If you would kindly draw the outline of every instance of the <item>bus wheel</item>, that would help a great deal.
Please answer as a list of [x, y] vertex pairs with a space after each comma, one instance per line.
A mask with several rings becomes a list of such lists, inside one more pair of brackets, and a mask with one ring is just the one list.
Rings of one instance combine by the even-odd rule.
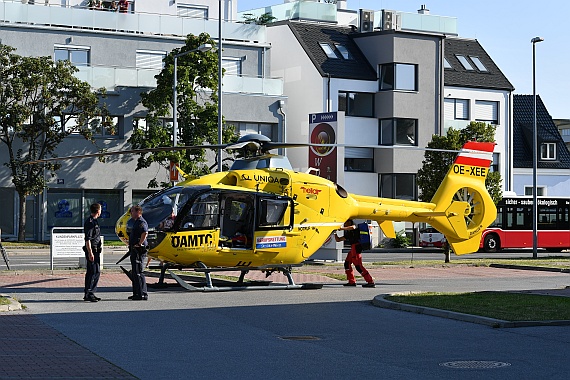
[[490, 235], [485, 236], [484, 243], [484, 251], [488, 253], [494, 253], [500, 250], [500, 242], [498, 236], [493, 234], [488, 234]]

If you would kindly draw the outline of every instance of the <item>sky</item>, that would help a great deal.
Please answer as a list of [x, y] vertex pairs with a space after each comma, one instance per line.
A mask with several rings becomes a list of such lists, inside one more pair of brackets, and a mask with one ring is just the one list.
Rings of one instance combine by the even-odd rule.
[[[553, 118], [570, 119], [570, 76], [563, 67], [570, 67], [570, 26], [568, 22], [570, 7], [568, 0], [479, 0], [475, 1], [453, 0], [347, 0], [347, 8], [357, 10], [361, 8], [373, 10], [386, 9], [407, 12], [416, 12], [423, 3], [432, 15], [456, 17], [458, 33], [460, 37], [477, 39], [515, 88], [514, 94], [533, 94], [532, 55], [532, 38], [539, 36], [545, 40], [536, 44], [536, 92], [542, 99]], [[284, 0], [238, 0], [238, 12], [265, 6], [282, 4]]]

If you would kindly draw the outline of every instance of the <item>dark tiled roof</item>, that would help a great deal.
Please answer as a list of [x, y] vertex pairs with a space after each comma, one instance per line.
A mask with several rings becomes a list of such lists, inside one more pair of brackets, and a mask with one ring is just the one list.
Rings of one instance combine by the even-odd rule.
[[[513, 100], [513, 166], [517, 168], [533, 168], [532, 155], [532, 149], [534, 116], [534, 106], [533, 95], [514, 95]], [[555, 142], [556, 146], [557, 160], [548, 161], [546, 160], [540, 160], [540, 155], [537, 164], [538, 168], [562, 169], [566, 169], [570, 168], [570, 154], [560, 135], [558, 130], [551, 117], [539, 96], [537, 96], [537, 139], [539, 144], [546, 142]]]
[[[444, 82], [445, 86], [450, 86], [480, 88], [491, 89], [508, 90], [513, 91], [514, 87], [479, 43], [476, 39], [464, 39], [447, 37], [445, 40], [444, 56], [453, 68], [444, 70]], [[473, 56], [479, 58], [482, 64], [486, 67], [488, 71], [484, 72], [477, 70], [470, 71], [466, 70], [455, 55]]]
[[[323, 77], [330, 74], [330, 77], [363, 80], [377, 80], [377, 74], [351, 37], [352, 28], [323, 24], [286, 21], [301, 45], [305, 51]], [[335, 44], [344, 45], [351, 55], [352, 59], [344, 59], [339, 53], [337, 58], [328, 58], [319, 43], [329, 43], [334, 48]]]

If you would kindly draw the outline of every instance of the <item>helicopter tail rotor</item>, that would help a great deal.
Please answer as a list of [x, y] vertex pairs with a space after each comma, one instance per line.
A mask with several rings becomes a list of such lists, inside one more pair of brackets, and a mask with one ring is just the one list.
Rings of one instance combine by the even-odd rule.
[[485, 186], [485, 182], [489, 169], [495, 144], [486, 142], [467, 142], [458, 155], [444, 180], [438, 189], [431, 202], [436, 205], [429, 223], [445, 235], [449, 243], [456, 254], [470, 253], [478, 250], [482, 233], [496, 218], [497, 210], [493, 201]]

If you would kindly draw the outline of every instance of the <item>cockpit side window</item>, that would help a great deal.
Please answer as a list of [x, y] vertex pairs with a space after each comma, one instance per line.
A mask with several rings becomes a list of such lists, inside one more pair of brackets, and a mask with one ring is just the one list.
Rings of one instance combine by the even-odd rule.
[[180, 230], [217, 228], [219, 225], [219, 195], [216, 193], [206, 193], [201, 195], [196, 199], [195, 199], [187, 213], [182, 219], [180, 226]]
[[292, 212], [288, 208], [290, 201], [287, 199], [260, 199], [258, 214], [258, 226], [262, 228], [264, 227], [269, 228], [285, 228], [289, 226], [290, 222], [289, 218], [286, 218], [286, 211]]

